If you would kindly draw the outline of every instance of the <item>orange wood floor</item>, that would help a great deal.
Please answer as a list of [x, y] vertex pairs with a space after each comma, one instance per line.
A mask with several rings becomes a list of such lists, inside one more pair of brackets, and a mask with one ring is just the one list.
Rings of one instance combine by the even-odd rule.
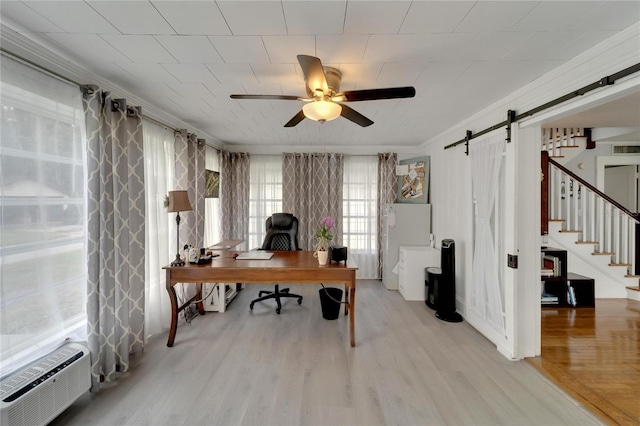
[[596, 308], [550, 309], [546, 308], [542, 310], [541, 334], [541, 357], [526, 359], [551, 380], [578, 400], [609, 424], [632, 425], [640, 425], [640, 302], [624, 299], [596, 299]]

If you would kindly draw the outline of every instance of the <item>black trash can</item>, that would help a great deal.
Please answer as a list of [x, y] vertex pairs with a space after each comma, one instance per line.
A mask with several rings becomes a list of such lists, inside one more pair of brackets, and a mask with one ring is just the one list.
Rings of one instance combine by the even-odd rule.
[[425, 302], [428, 307], [434, 310], [438, 309], [437, 308], [437, 300], [436, 302], [437, 286], [438, 286], [442, 276], [442, 272], [441, 268], [437, 267], [429, 267], [425, 269]]
[[319, 290], [322, 313], [323, 318], [327, 320], [336, 320], [339, 316], [343, 290], [338, 288], [324, 287]]

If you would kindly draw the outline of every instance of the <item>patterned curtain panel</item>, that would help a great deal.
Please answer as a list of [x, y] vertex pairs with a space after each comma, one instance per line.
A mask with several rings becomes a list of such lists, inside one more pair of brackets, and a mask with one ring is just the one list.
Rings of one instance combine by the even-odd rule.
[[92, 391], [98, 391], [100, 380], [109, 381], [115, 380], [118, 374], [127, 371], [129, 367], [129, 354], [142, 351], [144, 345], [145, 201], [143, 145], [141, 108], [127, 107], [125, 99], [112, 100], [108, 92], [101, 92], [94, 86], [83, 86], [83, 104], [85, 112], [87, 136], [88, 204], [88, 284], [87, 295], [88, 341], [92, 362]]
[[330, 216], [336, 220], [336, 226], [333, 230], [334, 244], [338, 245], [342, 244], [342, 231], [343, 203], [342, 199], [343, 185], [343, 154], [335, 153], [285, 153], [283, 160], [283, 211], [294, 214], [299, 220], [299, 245], [305, 250], [313, 250], [315, 241], [314, 236], [316, 231], [320, 226], [320, 218]]
[[195, 215], [194, 220], [194, 230], [195, 234], [194, 243], [195, 247], [203, 247], [204, 243], [205, 198], [206, 191], [205, 164], [206, 153], [205, 140], [197, 138], [193, 133], [189, 139], [188, 151], [189, 157], [189, 176], [191, 177], [188, 189], [190, 198]]
[[[231, 239], [239, 239], [247, 241], [249, 237], [249, 228], [248, 230], [249, 216], [250, 174], [250, 157], [248, 153], [240, 153], [220, 151], [219, 156], [220, 178], [219, 196], [221, 209], [220, 222], [221, 236], [222, 240]], [[238, 248], [248, 248], [246, 243]]]
[[382, 269], [384, 253], [382, 246], [382, 231], [383, 227], [382, 218], [382, 206], [387, 203], [392, 203], [396, 201], [397, 195], [397, 178], [395, 174], [395, 169], [397, 162], [397, 153], [378, 153], [378, 195], [377, 218], [377, 231], [378, 253], [378, 276], [382, 278]]

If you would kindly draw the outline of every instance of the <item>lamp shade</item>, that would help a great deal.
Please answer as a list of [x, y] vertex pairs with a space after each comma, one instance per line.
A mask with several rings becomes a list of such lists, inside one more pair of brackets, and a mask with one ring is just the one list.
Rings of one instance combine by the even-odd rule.
[[309, 102], [303, 106], [303, 112], [306, 117], [313, 120], [323, 122], [332, 120], [340, 116], [342, 109], [341, 105], [336, 103], [323, 100]]
[[169, 191], [169, 199], [168, 212], [172, 212], [191, 211], [192, 209], [189, 199], [188, 195], [188, 191], [184, 190], [179, 190], [177, 191]]

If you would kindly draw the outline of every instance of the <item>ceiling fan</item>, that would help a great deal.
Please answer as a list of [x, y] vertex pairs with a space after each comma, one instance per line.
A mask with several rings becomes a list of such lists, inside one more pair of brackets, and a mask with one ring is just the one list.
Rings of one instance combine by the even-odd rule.
[[400, 87], [338, 92], [342, 75], [338, 69], [331, 67], [324, 67], [318, 57], [304, 55], [297, 55], [298, 61], [304, 73], [307, 97], [302, 97], [290, 95], [265, 95], [233, 94], [229, 96], [233, 99], [293, 100], [306, 102], [301, 111], [285, 124], [284, 127], [294, 127], [306, 117], [316, 121], [323, 122], [329, 121], [341, 116], [363, 127], [373, 124], [371, 120], [343, 103], [350, 102], [400, 98], [410, 98], [415, 96], [415, 87]]

